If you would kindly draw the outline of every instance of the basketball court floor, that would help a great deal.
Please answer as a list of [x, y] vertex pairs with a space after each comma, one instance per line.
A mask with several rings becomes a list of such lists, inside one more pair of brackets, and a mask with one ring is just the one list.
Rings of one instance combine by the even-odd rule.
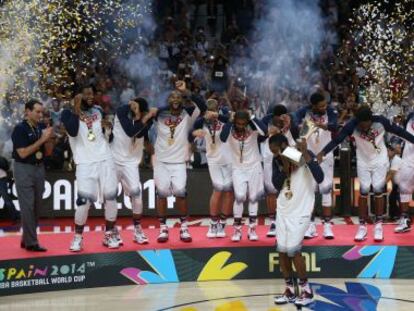
[[[64, 310], [119, 311], [123, 310], [154, 311], [170, 310], [178, 311], [256, 311], [297, 310], [295, 305], [275, 306], [273, 302], [273, 296], [283, 291], [283, 280], [279, 279], [269, 280], [258, 280], [223, 281], [217, 282], [192, 282], [112, 287], [59, 291], [3, 297], [0, 298], [0, 310], [26, 310], [35, 311]], [[392, 279], [394, 280], [376, 279], [312, 279], [312, 286], [315, 292], [315, 303], [305, 310], [342, 310], [359, 310], [363, 311], [380, 310], [392, 311], [396, 310], [409, 311], [414, 310], [414, 282], [410, 280]]]

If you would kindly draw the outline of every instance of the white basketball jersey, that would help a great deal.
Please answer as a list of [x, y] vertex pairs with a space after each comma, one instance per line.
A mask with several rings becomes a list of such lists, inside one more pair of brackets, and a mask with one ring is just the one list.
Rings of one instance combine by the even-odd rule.
[[230, 151], [232, 162], [233, 168], [248, 168], [253, 167], [256, 163], [261, 162], [261, 157], [259, 149], [258, 138], [259, 134], [257, 131], [253, 131], [248, 125], [244, 137], [241, 137], [232, 129], [227, 141]]
[[224, 143], [220, 140], [220, 134], [224, 125], [221, 121], [217, 120], [215, 121], [217, 122], [209, 124], [204, 122], [203, 126], [203, 130], [207, 133], [205, 136], [206, 148], [207, 154], [206, 152], [208, 164], [226, 165], [231, 163], [231, 159], [228, 144]]
[[182, 110], [181, 114], [177, 116], [172, 115], [168, 110], [161, 111], [155, 121], [157, 136], [155, 144], [155, 154], [157, 161], [168, 163], [183, 163], [189, 160], [189, 147], [188, 136], [196, 119], [200, 115], [200, 111], [197, 106], [191, 116], [184, 110]]
[[[402, 158], [404, 162], [404, 164], [409, 164], [409, 165], [414, 167], [414, 144], [411, 143], [407, 141], [405, 141], [404, 149], [403, 151]], [[412, 116], [408, 122], [406, 126], [406, 131], [413, 135], [414, 135], [414, 115]]]
[[92, 125], [91, 129], [96, 138], [92, 141], [88, 140], [89, 129], [85, 120], [79, 120], [79, 126], [78, 135], [74, 137], [69, 136], [69, 141], [72, 151], [75, 164], [85, 164], [103, 161], [112, 158], [112, 156], [109, 144], [102, 130], [101, 122], [102, 120], [102, 114], [99, 108], [93, 107], [85, 113], [88, 122]]
[[110, 145], [114, 159], [115, 163], [119, 165], [128, 164], [128, 165], [135, 164], [138, 166], [141, 161], [143, 156], [144, 142], [144, 137], [139, 138], [133, 137], [129, 137], [125, 132], [117, 116], [115, 116], [113, 130], [113, 140]]

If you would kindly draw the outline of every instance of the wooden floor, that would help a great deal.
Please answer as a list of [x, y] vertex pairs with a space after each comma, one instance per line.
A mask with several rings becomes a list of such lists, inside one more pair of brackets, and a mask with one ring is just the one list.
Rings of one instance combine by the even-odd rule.
[[[63, 310], [80, 311], [84, 310], [115, 311], [127, 310], [150, 311], [172, 310], [183, 311], [258, 311], [297, 310], [294, 305], [280, 307], [273, 304], [273, 296], [283, 290], [283, 280], [247, 280], [245, 281], [233, 281], [165, 284], [140, 286], [125, 286], [52, 292], [47, 293], [0, 297], [0, 310], [25, 310], [36, 311]], [[414, 310], [414, 282], [410, 280], [340, 279], [315, 279], [313, 288], [322, 294], [316, 296], [317, 302], [309, 309], [314, 310], [359, 310], [363, 311], [378, 310]]]

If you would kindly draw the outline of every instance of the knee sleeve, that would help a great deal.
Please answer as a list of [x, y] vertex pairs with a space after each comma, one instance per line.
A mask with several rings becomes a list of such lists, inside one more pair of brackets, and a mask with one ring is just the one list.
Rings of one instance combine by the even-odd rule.
[[249, 216], [253, 216], [256, 217], [258, 213], [258, 202], [252, 203], [253, 202], [249, 202], [249, 207], [248, 205], [249, 211]]
[[85, 225], [88, 217], [88, 213], [90, 205], [90, 201], [84, 198], [80, 198], [80, 196], [76, 201], [77, 207], [75, 213], [75, 224], [81, 226]]
[[243, 203], [242, 203], [235, 201], [233, 207], [233, 214], [234, 218], [242, 218], [243, 214]]
[[141, 196], [137, 197], [132, 197], [131, 200], [132, 210], [133, 214], [141, 215], [143, 211], [143, 205]]
[[117, 205], [116, 201], [112, 200], [110, 200], [105, 202], [105, 218], [106, 220], [111, 222], [115, 222], [117, 218]]
[[328, 193], [322, 194], [322, 206], [327, 207], [333, 206], [332, 205], [332, 193], [330, 192]]

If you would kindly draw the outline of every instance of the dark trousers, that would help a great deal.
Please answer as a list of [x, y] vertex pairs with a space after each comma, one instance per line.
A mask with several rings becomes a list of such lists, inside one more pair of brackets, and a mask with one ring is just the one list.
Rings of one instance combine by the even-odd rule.
[[15, 162], [14, 167], [14, 174], [17, 193], [21, 214], [21, 219], [23, 234], [22, 240], [26, 246], [32, 246], [38, 244], [36, 228], [37, 230], [38, 218], [42, 202], [42, 198], [44, 190], [45, 178], [45, 171], [43, 165], [39, 166]]
[[5, 176], [4, 178], [0, 178], [0, 197], [3, 199], [4, 203], [4, 210], [6, 211], [7, 215], [10, 219], [14, 221], [19, 219], [21, 214], [17, 211], [15, 207], [12, 199], [8, 192], [8, 180]]

